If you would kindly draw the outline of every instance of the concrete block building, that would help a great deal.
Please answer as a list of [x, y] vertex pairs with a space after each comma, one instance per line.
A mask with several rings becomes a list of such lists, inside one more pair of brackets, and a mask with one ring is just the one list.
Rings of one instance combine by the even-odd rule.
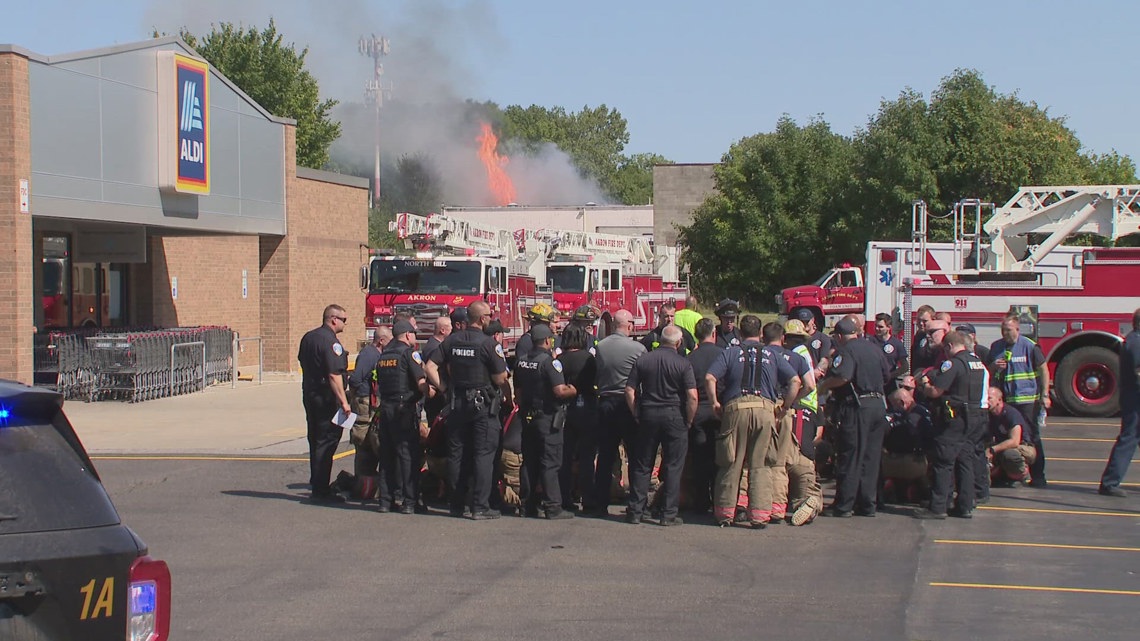
[[[365, 316], [358, 272], [367, 255], [368, 181], [295, 166], [295, 123], [265, 111], [178, 38], [171, 37], [65, 55], [44, 56], [13, 45], [0, 45], [0, 288], [0, 377], [31, 383], [36, 335], [85, 327], [227, 325], [244, 337], [263, 336], [267, 371], [296, 372], [296, 349], [302, 333], [318, 325], [324, 305], [335, 302], [345, 307], [354, 324]], [[344, 343], [352, 349], [363, 328], [350, 323]], [[240, 358], [251, 364], [256, 349]]]

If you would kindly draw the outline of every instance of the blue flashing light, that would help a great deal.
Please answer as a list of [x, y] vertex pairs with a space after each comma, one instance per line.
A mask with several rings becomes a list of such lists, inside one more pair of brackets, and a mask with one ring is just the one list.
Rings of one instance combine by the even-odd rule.
[[0, 427], [6, 426], [12, 416], [11, 411], [6, 407], [0, 407]]
[[130, 583], [129, 593], [129, 615], [133, 616], [154, 613], [157, 608], [157, 585], [152, 581]]

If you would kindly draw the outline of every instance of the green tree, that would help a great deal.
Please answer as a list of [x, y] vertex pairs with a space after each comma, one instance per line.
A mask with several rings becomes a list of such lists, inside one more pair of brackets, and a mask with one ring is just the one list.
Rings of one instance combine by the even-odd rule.
[[317, 81], [304, 66], [308, 48], [297, 51], [292, 43], [285, 45], [271, 18], [268, 27], [260, 31], [252, 27], [248, 29], [229, 23], [221, 23], [204, 36], [198, 37], [184, 29], [180, 33], [183, 40], [266, 110], [277, 116], [290, 118], [296, 121], [296, 161], [301, 166], [319, 168], [327, 163], [329, 145], [340, 136], [340, 124], [330, 118], [329, 112], [338, 102], [334, 100], [321, 100]]
[[664, 164], [674, 164], [669, 159], [657, 154], [635, 154], [624, 159], [619, 165], [610, 182], [609, 195], [622, 204], [631, 205], [642, 205], [651, 203], [653, 194], [653, 166]]
[[778, 121], [775, 132], [747, 137], [732, 146], [714, 172], [717, 192], [695, 211], [692, 225], [679, 229], [683, 260], [690, 265], [692, 283], [698, 295], [711, 301], [726, 296], [737, 297], [754, 309], [770, 309], [775, 294], [783, 287], [815, 278], [830, 249], [825, 232], [843, 221], [841, 201], [850, 176], [854, 157], [850, 140], [833, 132], [823, 119], [814, 119], [802, 128], [786, 115]]

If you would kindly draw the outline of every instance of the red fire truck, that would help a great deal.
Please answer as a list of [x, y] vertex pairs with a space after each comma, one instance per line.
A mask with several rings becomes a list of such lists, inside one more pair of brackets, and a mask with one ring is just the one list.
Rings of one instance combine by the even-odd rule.
[[[1058, 282], [1040, 267], [1067, 237], [1081, 232], [1115, 239], [1140, 231], [1140, 185], [1099, 186], [1024, 187], [983, 225], [961, 218], [965, 225], [955, 225], [955, 243], [980, 259], [966, 269], [944, 271], [941, 285], [927, 280], [902, 282], [904, 328], [909, 342], [914, 310], [925, 303], [952, 315], [953, 323], [968, 322], [975, 326], [979, 343], [987, 345], [1000, 338], [1000, 324], [1007, 314], [1016, 313], [1022, 318], [1021, 332], [1038, 342], [1047, 357], [1055, 402], [1076, 416], [1110, 416], [1119, 410], [1118, 367], [1122, 336], [1131, 330], [1132, 312], [1140, 307], [1140, 248], [1082, 248], [1072, 261], [1081, 279], [1077, 282]], [[1032, 247], [1026, 234], [1046, 235], [1043, 241]], [[916, 231], [916, 241], [925, 242], [925, 222]]]
[[584, 304], [592, 304], [601, 311], [597, 335], [604, 336], [612, 332], [612, 314], [622, 308], [634, 314], [634, 334], [644, 334], [656, 327], [659, 309], [664, 302], [673, 301], [678, 308], [683, 308], [688, 290], [678, 283], [664, 280], [657, 272], [658, 265], [649, 239], [642, 236], [629, 236], [573, 231], [539, 230], [526, 232], [527, 240], [545, 254], [543, 280], [552, 293], [556, 308], [564, 318]]
[[551, 296], [537, 293], [535, 278], [517, 269], [518, 247], [511, 232], [435, 214], [428, 217], [400, 212], [391, 227], [414, 253], [404, 256], [371, 255], [366, 273], [362, 274], [362, 286], [366, 289], [365, 322], [368, 341], [377, 327], [391, 324], [395, 313], [410, 313], [417, 319], [420, 340], [430, 337], [436, 319], [478, 300], [489, 302], [492, 314], [505, 326], [504, 347], [509, 353], [524, 330], [523, 315], [529, 307], [541, 301], [553, 304]]

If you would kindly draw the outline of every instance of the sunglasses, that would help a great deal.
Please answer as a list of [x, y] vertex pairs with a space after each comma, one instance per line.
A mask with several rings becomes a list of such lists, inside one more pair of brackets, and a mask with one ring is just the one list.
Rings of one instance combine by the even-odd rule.
[[346, 323], [348, 319], [347, 317], [338, 316], [334, 316], [333, 318], [343, 323]]

